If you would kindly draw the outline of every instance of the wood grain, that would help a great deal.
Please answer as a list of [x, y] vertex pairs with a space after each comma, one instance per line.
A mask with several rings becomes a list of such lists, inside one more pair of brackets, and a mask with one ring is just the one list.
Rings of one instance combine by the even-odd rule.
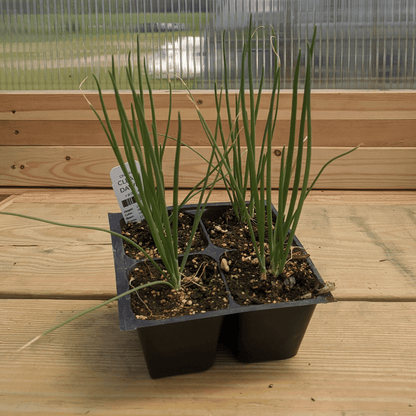
[[[416, 192], [411, 190], [391, 191], [393, 190], [362, 190], [358, 191], [352, 190], [312, 190], [307, 199], [307, 205], [337, 205], [341, 204], [346, 205], [416, 205]], [[112, 189], [96, 189], [90, 188], [87, 190], [80, 188], [14, 188], [10, 187], [4, 188], [0, 188], [0, 192], [4, 193], [7, 192], [15, 196], [15, 202], [33, 203], [76, 204], [82, 203], [95, 204], [108, 204], [117, 203]], [[213, 202], [220, 202], [228, 199], [225, 189], [215, 189], [212, 193], [210, 199]], [[179, 189], [179, 198], [183, 199], [189, 191], [189, 189]], [[166, 197], [169, 204], [172, 200], [172, 189], [166, 189]]]
[[[386, 91], [362, 90], [312, 90], [312, 101], [314, 109], [319, 110], [346, 111], [416, 111], [415, 90]], [[51, 112], [89, 110], [89, 106], [80, 91], [33, 91], [29, 92], [21, 91], [2, 91], [2, 99], [0, 103], [0, 109], [1, 119], [15, 119], [22, 113], [28, 113], [40, 111]], [[210, 109], [215, 108], [215, 97], [213, 91], [193, 90], [192, 94], [200, 109]], [[194, 109], [194, 105], [188, 97], [187, 91], [177, 89], [173, 94], [172, 107], [188, 109]], [[168, 108], [168, 91], [161, 90], [152, 92], [155, 108]], [[292, 107], [292, 93], [288, 90], [283, 90], [280, 95], [279, 108], [286, 110]], [[104, 90], [103, 94], [106, 105], [109, 110], [113, 110], [117, 108], [113, 92]], [[86, 97], [97, 108], [100, 104], [97, 92], [85, 91]], [[266, 109], [271, 95], [270, 91], [263, 91], [260, 109]], [[131, 100], [130, 92], [121, 91], [121, 99], [128, 105]], [[145, 106], [149, 106], [148, 92], [144, 92]], [[298, 100], [298, 108], [301, 108], [301, 100]], [[301, 91], [298, 98], [302, 98]], [[230, 106], [234, 104], [233, 99]]]
[[[409, 205], [394, 203], [390, 205], [378, 205], [373, 201], [367, 206], [365, 198], [348, 204], [338, 197], [330, 204], [324, 204], [322, 194], [318, 204], [306, 204], [297, 230], [297, 235], [308, 251], [324, 280], [335, 282], [337, 288], [334, 294], [338, 299], [369, 300], [416, 300], [416, 259], [413, 254], [416, 250], [416, 193], [413, 193], [413, 204]], [[109, 235], [97, 231], [66, 228], [19, 218], [0, 215], [0, 296], [46, 297], [59, 297], [59, 292], [65, 297], [106, 299], [115, 295], [113, 262]], [[18, 197], [5, 211], [29, 215], [64, 223], [96, 226], [108, 229], [107, 212], [120, 212], [116, 203], [89, 203], [96, 199], [85, 190], [84, 203], [80, 203], [80, 195], [72, 192], [75, 201], [71, 204], [69, 196], [46, 202], [49, 196], [40, 192], [37, 197]], [[216, 193], [212, 202], [226, 201], [225, 191]], [[57, 202], [58, 199], [66, 200], [67, 203]]]
[[[111, 187], [109, 172], [117, 163], [110, 146], [84, 147], [3, 146], [0, 156], [0, 182], [1, 186], [72, 187]], [[416, 148], [361, 148], [353, 153], [329, 166], [321, 177], [315, 188], [324, 189], [416, 189]], [[181, 153], [180, 178], [180, 187], [187, 188], [194, 186], [206, 174], [206, 166], [197, 155], [188, 148], [184, 148]], [[311, 179], [315, 176], [323, 165], [330, 159], [349, 149], [348, 148], [314, 148], [311, 169]], [[169, 147], [166, 151], [164, 166], [165, 186], [170, 187], [173, 183], [174, 149]], [[277, 187], [280, 164], [280, 158], [274, 155], [274, 161], [272, 169], [272, 177]], [[201, 146], [196, 149], [204, 156], [209, 158], [211, 148]]]
[[15, 350], [49, 327], [97, 303], [93, 301], [26, 300], [23, 309], [21, 300], [0, 300], [2, 315], [0, 322], [0, 390], [2, 394], [0, 413], [7, 416], [42, 414], [56, 414], [73, 415], [87, 414], [104, 415], [202, 415], [227, 415], [248, 416], [254, 413], [266, 416], [279, 414], [292, 415], [367, 415], [384, 416], [397, 414], [407, 416], [413, 415], [416, 398], [416, 334], [410, 329], [416, 326], [416, 303], [388, 303], [342, 302], [317, 307], [297, 357], [287, 360], [246, 365], [237, 362], [224, 347], [220, 348], [215, 365], [207, 372], [152, 381], [148, 376], [136, 332], [119, 332], [116, 307], [105, 307], [51, 334], [20, 353]]
[[[369, 147], [407, 147], [416, 146], [415, 128], [416, 124], [415, 91], [374, 92], [362, 91], [317, 91], [313, 92], [312, 107], [312, 114], [314, 138], [314, 146], [354, 146], [361, 143]], [[107, 140], [98, 122], [86, 101], [80, 92], [56, 93], [17, 93], [9, 92], [2, 95], [0, 106], [0, 144], [5, 145], [16, 145], [21, 146], [34, 145], [51, 146], [64, 144], [68, 146], [98, 146], [107, 144]], [[192, 146], [209, 145], [199, 121], [193, 104], [189, 99], [185, 91], [176, 91], [173, 96], [173, 112], [170, 133], [176, 137], [177, 129], [177, 110], [181, 110], [183, 141]], [[279, 103], [279, 119], [273, 144], [277, 146], [286, 144], [288, 137], [292, 93], [282, 90]], [[194, 98], [212, 130], [215, 129], [216, 112], [213, 92], [203, 91], [194, 91]], [[158, 91], [153, 94], [159, 132], [165, 132], [169, 101], [166, 92]], [[265, 91], [262, 96], [257, 126], [257, 143], [259, 146], [267, 116], [267, 107], [270, 100], [270, 91]], [[119, 131], [119, 125], [115, 102], [110, 92], [105, 92], [106, 100], [110, 117], [114, 122], [115, 131]], [[100, 108], [97, 93], [87, 93], [88, 98], [96, 108]], [[123, 92], [122, 98], [127, 108], [130, 101], [130, 95]], [[149, 104], [148, 94], [145, 94], [145, 103]], [[151, 115], [149, 111], [146, 115], [150, 122]], [[223, 120], [227, 115], [223, 109]]]
[[[82, 230], [64, 229], [0, 215], [0, 414], [7, 416], [42, 414], [75, 416], [83, 414], [106, 415], [154, 415], [249, 416], [253, 414], [301, 416], [413, 415], [416, 404], [416, 285], [415, 243], [416, 239], [416, 191], [338, 191], [330, 190], [312, 192], [298, 228], [298, 234], [324, 278], [336, 282], [338, 303], [318, 305], [298, 354], [293, 359], [247, 365], [237, 362], [224, 346], [220, 346], [215, 365], [208, 372], [158, 380], [149, 379], [136, 332], [119, 332], [117, 306], [109, 305], [66, 326], [44, 338], [18, 354], [16, 350], [38, 334], [79, 312], [95, 305], [115, 292], [111, 248], [105, 236], [98, 233], [77, 234]], [[46, 189], [2, 188], [0, 194], [11, 194], [7, 210], [76, 223], [92, 223], [105, 226], [107, 211], [118, 210], [111, 189]], [[215, 190], [212, 201], [225, 200], [225, 190]]]
[[[110, 240], [110, 235], [93, 230], [72, 228], [64, 228], [42, 222], [11, 216], [2, 215], [0, 218], [2, 232], [0, 235], [0, 244], [4, 246], [9, 244], [26, 246], [44, 244], [76, 244], [108, 244]], [[121, 212], [117, 203], [109, 204], [46, 204], [48, 203], [40, 204], [14, 203], [3, 210], [8, 212], [21, 214], [66, 224], [97, 227], [108, 228], [108, 212]]]
[[[409, 119], [403, 114], [393, 119], [391, 113], [384, 114], [380, 111], [375, 119], [368, 119], [366, 115], [357, 115], [358, 119], [318, 119], [317, 114], [312, 115], [313, 119], [312, 126], [314, 146], [328, 146], [353, 147], [361, 143], [366, 147], [414, 147], [416, 143], [415, 129], [416, 121]], [[108, 141], [100, 124], [95, 119], [91, 120], [29, 120], [25, 119], [20, 121], [0, 121], [1, 135], [1, 144], [6, 146], [58, 146], [64, 143], [68, 146], [107, 146]], [[199, 121], [182, 119], [182, 141], [190, 146], [208, 146], [209, 142]], [[280, 146], [287, 144], [290, 130], [290, 120], [282, 118], [277, 122], [273, 145]], [[256, 145], [261, 145], [265, 127], [265, 120], [259, 120], [256, 124]], [[120, 122], [115, 120], [112, 124], [120, 145], [122, 143]], [[169, 134], [173, 137], [177, 137], [178, 123], [174, 119], [170, 124]], [[159, 133], [165, 134], [167, 121], [162, 120], [157, 123]], [[208, 119], [207, 124], [214, 135], [216, 122]], [[227, 139], [230, 130], [224, 125], [224, 134]], [[168, 145], [174, 146], [174, 141], [168, 141]]]

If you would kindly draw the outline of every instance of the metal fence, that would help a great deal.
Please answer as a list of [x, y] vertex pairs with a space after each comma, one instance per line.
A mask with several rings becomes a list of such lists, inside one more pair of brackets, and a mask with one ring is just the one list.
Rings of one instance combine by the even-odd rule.
[[[220, 86], [223, 74], [222, 55], [223, 36], [232, 79], [237, 87], [242, 44], [247, 37], [248, 22], [251, 14], [257, 29], [252, 39], [252, 59], [255, 73], [259, 76], [264, 66], [267, 86], [273, 70], [273, 52], [269, 43], [274, 29], [282, 68], [282, 88], [290, 88], [296, 58], [299, 48], [305, 49], [306, 41], [311, 38], [315, 24], [318, 30], [314, 58], [314, 88], [379, 89], [396, 89], [415, 88], [416, 40], [416, 0], [0, 0], [0, 90], [64, 90], [77, 89], [82, 80], [87, 77], [85, 88], [94, 89], [91, 73], [99, 78], [104, 88], [111, 88], [107, 74], [114, 56], [120, 82], [126, 88], [123, 66], [127, 63], [129, 51], [135, 51], [138, 41], [143, 64], [145, 60], [153, 87], [157, 89], [166, 89], [170, 80], [175, 88], [182, 88], [184, 81], [190, 88], [203, 89], [212, 88], [216, 80]], [[133, 53], [132, 62], [137, 68], [137, 57]]]

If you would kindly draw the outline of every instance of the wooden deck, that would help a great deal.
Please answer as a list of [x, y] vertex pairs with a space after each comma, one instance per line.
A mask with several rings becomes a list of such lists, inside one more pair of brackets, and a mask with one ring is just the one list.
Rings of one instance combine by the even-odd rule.
[[[107, 234], [87, 230], [69, 229], [12, 217], [0, 216], [0, 415], [187, 415], [191, 416], [252, 415], [348, 415], [416, 415], [416, 191], [315, 191], [307, 201], [297, 234], [308, 250], [323, 278], [336, 283], [336, 304], [318, 305], [297, 357], [288, 360], [253, 364], [240, 364], [223, 346], [219, 350], [215, 365], [208, 372], [156, 380], [148, 376], [136, 332], [119, 332], [117, 307], [110, 305], [84, 317], [45, 337], [20, 353], [16, 350], [44, 330], [116, 293], [111, 244]], [[0, 210], [25, 214], [70, 223], [107, 227], [107, 213], [119, 211], [112, 191], [103, 189], [0, 188]], [[214, 193], [212, 201], [225, 200], [224, 191]]]

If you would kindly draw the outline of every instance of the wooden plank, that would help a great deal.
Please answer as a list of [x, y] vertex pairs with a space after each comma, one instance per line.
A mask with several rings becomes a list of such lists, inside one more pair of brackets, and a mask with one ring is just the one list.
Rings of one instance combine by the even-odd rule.
[[[54, 244], [54, 243], [38, 245], [34, 241], [32, 245], [26, 246], [15, 245], [14, 246], [1, 246], [0, 258], [2, 269], [0, 275], [0, 298], [33, 298], [66, 299], [70, 298], [85, 299], [108, 299], [116, 295], [116, 288], [112, 246], [109, 235], [106, 242], [101, 244]], [[59, 233], [67, 233], [59, 229]], [[71, 232], [65, 237], [70, 238]]]
[[[416, 111], [416, 91], [412, 90], [373, 91], [365, 90], [312, 90], [313, 107], [318, 110], [349, 111]], [[21, 113], [27, 113], [28, 117], [33, 112], [44, 111], [46, 119], [51, 119], [46, 115], [54, 112], [86, 110], [90, 108], [80, 91], [2, 91], [2, 99], [0, 103], [0, 119], [17, 119]], [[193, 90], [192, 94], [200, 109], [209, 109], [215, 108], [215, 97], [213, 91], [199, 90]], [[194, 109], [194, 104], [189, 100], [187, 90], [177, 90], [173, 92], [172, 106], [176, 108], [183, 108]], [[156, 108], [167, 108], [169, 103], [167, 99], [169, 93], [163, 89], [159, 91], [153, 91], [153, 98]], [[286, 110], [292, 107], [292, 94], [290, 90], [282, 90], [280, 95], [279, 108]], [[103, 91], [104, 98], [109, 111], [117, 108], [112, 91]], [[100, 105], [97, 92], [91, 91], [84, 91], [88, 99], [96, 108]], [[261, 109], [266, 109], [271, 95], [270, 91], [265, 91], [261, 94], [263, 98], [260, 104]], [[121, 98], [127, 105], [131, 100], [131, 93], [121, 90]], [[145, 106], [149, 105], [148, 93], [144, 92]], [[297, 108], [301, 108], [301, 99]], [[301, 91], [298, 97], [302, 97]], [[231, 105], [235, 105], [232, 100]]]
[[[74, 187], [110, 187], [109, 171], [117, 164], [110, 146], [90, 147], [81, 147], [3, 146], [0, 158], [0, 182], [1, 186]], [[317, 189], [416, 189], [416, 148], [362, 148], [331, 165], [324, 173], [316, 186]], [[202, 163], [200, 157], [187, 148], [181, 151], [180, 186], [185, 188], [194, 186], [206, 174], [206, 165]], [[315, 176], [323, 165], [330, 159], [349, 149], [343, 148], [314, 148], [311, 169], [311, 179]], [[164, 166], [165, 184], [168, 187], [173, 185], [174, 148], [166, 149]], [[274, 155], [275, 161], [272, 168], [272, 175], [277, 187], [281, 157]], [[211, 147], [199, 147], [195, 149], [209, 159]]]
[[[403, 190], [402, 191], [382, 190], [312, 190], [307, 199], [306, 204], [323, 205], [386, 205], [416, 205], [416, 192]], [[95, 204], [108, 204], [115, 203], [116, 200], [112, 189], [54, 188], [0, 188], [1, 193], [9, 193], [16, 196], [14, 201], [28, 203], [78, 204], [82, 203]], [[223, 189], [215, 189], [211, 195], [210, 201], [215, 202], [222, 202], [228, 199], [227, 192]], [[182, 199], [188, 194], [189, 189], [179, 189], [179, 198]], [[172, 189], [166, 189], [166, 197], [168, 201], [172, 201]]]
[[[388, 118], [392, 120], [412, 120], [415, 116], [415, 111], [406, 109], [397, 111], [393, 110], [389, 110], [385, 111], [381, 110], [373, 111], [346, 110], [340, 111], [329, 107], [326, 109], [312, 110], [312, 118], [315, 120], [384, 120]], [[88, 111], [88, 108], [73, 110], [53, 110], [49, 113], [42, 111], [19, 112], [11, 116], [7, 113], [0, 113], [0, 120], [13, 122], [22, 121], [72, 121], [76, 120], [81, 121], [96, 121], [97, 119], [93, 111]], [[164, 105], [155, 109], [156, 120], [167, 120], [169, 112], [165, 100]], [[204, 119], [211, 121], [217, 120], [217, 111], [214, 107], [203, 110]], [[197, 116], [196, 112], [192, 112], [192, 107], [189, 111], [185, 111], [181, 118], [183, 121], [196, 120]], [[279, 110], [279, 118], [285, 120], [291, 120], [291, 108]], [[263, 104], [258, 111], [258, 120], [266, 120], [268, 115], [268, 111]], [[113, 109], [107, 111], [110, 120], [119, 120], [119, 115], [117, 109]], [[225, 108], [221, 110], [222, 119], [227, 119], [227, 112]], [[178, 113], [171, 113], [171, 120], [178, 120]], [[146, 120], [151, 120], [151, 113], [146, 113]], [[232, 114], [235, 114], [235, 107], [231, 107]], [[97, 109], [102, 118], [104, 112]], [[131, 119], [131, 114], [127, 114], [127, 118]], [[300, 119], [300, 114], [297, 114], [297, 119]]]
[[[380, 113], [373, 119], [368, 119], [366, 115], [360, 115], [365, 119], [319, 119], [313, 114], [312, 126], [314, 146], [328, 146], [353, 147], [362, 142], [367, 147], [414, 147], [416, 143], [414, 132], [416, 128], [416, 119], [401, 119], [404, 115], [393, 119], [390, 112]], [[32, 121], [27, 119], [19, 121], [0, 121], [0, 129], [2, 130], [1, 145], [8, 146], [58, 146], [64, 143], [68, 146], [101, 146], [106, 145], [108, 141], [98, 121], [94, 120], [62, 120]], [[191, 146], [209, 145], [209, 141], [199, 121], [182, 119], [182, 141]], [[272, 145], [281, 146], [287, 144], [290, 128], [290, 120], [282, 118], [276, 123], [276, 132]], [[266, 122], [261, 120], [256, 123], [256, 145], [261, 145]], [[177, 137], [178, 125], [177, 121], [173, 120], [170, 125], [169, 134], [173, 137]], [[120, 144], [121, 142], [120, 121], [113, 121], [113, 128], [117, 135]], [[166, 121], [162, 120], [157, 123], [159, 133], [165, 133], [167, 125]], [[213, 133], [215, 132], [215, 121], [209, 119], [207, 123]], [[224, 134], [228, 137], [229, 130], [224, 124]]]
[[[416, 145], [415, 135], [416, 109], [414, 104], [416, 95], [414, 91], [393, 92], [321, 91], [314, 91], [312, 116], [315, 146], [354, 146], [361, 142], [370, 147], [408, 147]], [[99, 124], [84, 98], [79, 91], [61, 94], [39, 93], [5, 93], [0, 108], [0, 130], [2, 134], [0, 138], [2, 145], [38, 145], [49, 146], [65, 144], [71, 146], [107, 145], [107, 140]], [[173, 97], [173, 112], [170, 133], [175, 136], [177, 131], [177, 110], [180, 110], [183, 123], [182, 133], [184, 142], [192, 146], [207, 145], [208, 141], [199, 122], [194, 108], [185, 91], [176, 91]], [[289, 127], [291, 100], [291, 91], [282, 91], [279, 105], [279, 120], [274, 141], [274, 145], [282, 145], [287, 142]], [[212, 129], [215, 129], [216, 112], [213, 92], [195, 91], [194, 97]], [[169, 101], [165, 91], [154, 92], [154, 99], [159, 132], [165, 132]], [[257, 143], [259, 146], [267, 116], [267, 108], [271, 92], [264, 92], [260, 105], [259, 120], [257, 124]], [[106, 92], [106, 100], [111, 120], [118, 120], [115, 103], [111, 93]], [[89, 98], [98, 109], [99, 103], [96, 93], [87, 93]], [[130, 101], [129, 93], [123, 93], [121, 97], [128, 106]], [[114, 122], [115, 130], [119, 132], [119, 122]], [[150, 111], [146, 114], [150, 121]], [[224, 109], [223, 114], [225, 120], [226, 114]]]
[[[310, 254], [324, 280], [335, 282], [337, 288], [334, 294], [338, 299], [385, 300], [416, 300], [416, 201], [411, 205], [367, 205], [362, 202], [358, 205], [344, 204], [343, 200], [337, 200], [337, 204], [306, 204], [297, 231], [298, 236]], [[115, 295], [113, 262], [109, 234], [94, 231], [60, 227], [19, 218], [0, 216], [0, 296], [46, 297], [57, 297], [61, 291], [67, 296], [107, 299]], [[42, 203], [36, 199], [33, 203], [28, 200], [13, 203], [6, 211], [39, 217], [59, 222], [108, 228], [107, 212], [119, 212], [117, 204], [63, 203]], [[211, 202], [220, 202], [226, 200], [222, 191]]]
[[136, 332], [119, 332], [118, 327], [117, 307], [105, 307], [51, 334], [20, 353], [15, 350], [41, 332], [95, 303], [91, 301], [0, 300], [2, 315], [0, 322], [0, 389], [2, 396], [0, 403], [0, 414], [7, 416], [42, 414], [146, 415], [160, 416], [173, 415], [227, 415], [248, 416], [255, 413], [267, 416], [282, 414], [292, 416], [321, 415], [325, 416], [340, 415], [352, 416], [360, 414], [382, 416], [398, 414], [402, 416], [414, 415], [416, 403], [416, 333], [410, 329], [416, 327], [416, 303], [388, 303], [342, 302], [317, 307], [297, 357], [288, 360], [268, 362], [248, 365], [237, 362], [224, 347], [220, 348], [215, 365], [209, 370], [203, 373], [156, 380], [149, 380]]
[[[0, 236], [0, 245], [19, 245], [21, 246], [59, 244], [66, 245], [108, 244], [110, 240], [110, 236], [106, 233], [102, 233], [92, 230], [68, 228], [63, 228], [49, 224], [21, 218], [4, 215], [0, 217], [2, 232]], [[4, 211], [28, 215], [57, 222], [69, 224], [108, 228], [108, 212], [121, 212], [117, 203], [109, 204], [42, 204], [14, 203], [9, 206]]]
[[416, 249], [416, 205], [368, 205], [307, 205], [304, 209], [297, 232], [298, 237], [310, 254], [313, 261], [325, 280], [334, 281], [338, 287], [334, 295], [339, 299], [369, 300], [386, 299], [392, 300], [405, 299], [414, 299], [416, 292], [416, 258], [413, 253]]

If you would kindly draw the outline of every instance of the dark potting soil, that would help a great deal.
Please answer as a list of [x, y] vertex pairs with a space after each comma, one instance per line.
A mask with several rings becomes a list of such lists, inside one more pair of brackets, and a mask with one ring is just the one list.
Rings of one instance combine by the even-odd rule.
[[[150, 257], [155, 258], [159, 257], [158, 251], [156, 247], [148, 225], [145, 219], [141, 223], [129, 223], [122, 227], [122, 234], [131, 239], [144, 249], [148, 253]], [[178, 222], [178, 248], [179, 254], [183, 254], [189, 241], [194, 219], [191, 215], [184, 213], [179, 213]], [[191, 245], [193, 253], [201, 251], [207, 247], [208, 243], [199, 229], [197, 229]], [[136, 248], [128, 243], [124, 241], [124, 247], [126, 255], [135, 259], [141, 259], [145, 258], [144, 254]]]
[[224, 273], [230, 291], [234, 299], [238, 304], [243, 306], [261, 304], [285, 302], [316, 297], [322, 285], [315, 277], [311, 269], [305, 260], [296, 260], [296, 254], [293, 255], [293, 259], [287, 261], [283, 273], [276, 277], [269, 272], [263, 280], [258, 265], [253, 263], [249, 257], [245, 257], [238, 252], [226, 252], [223, 256], [227, 261], [229, 271]]
[[[227, 291], [219, 272], [217, 263], [209, 257], [201, 255], [189, 256], [182, 280], [182, 288], [178, 291], [173, 290], [167, 285], [161, 284], [145, 288], [131, 294], [131, 301], [132, 309], [138, 319], [149, 320], [165, 319], [176, 316], [190, 315], [228, 308], [229, 304]], [[158, 270], [148, 260], [139, 263], [131, 273], [129, 277], [131, 287], [135, 287], [152, 281], [165, 280]]]
[[[242, 224], [237, 219], [232, 209], [227, 209], [215, 219], [207, 219], [204, 223], [213, 243], [220, 247], [237, 251], [225, 252], [221, 265], [231, 293], [235, 301], [242, 306], [260, 304], [285, 302], [316, 297], [323, 286], [316, 278], [307, 261], [308, 254], [300, 247], [293, 247], [285, 265], [284, 271], [277, 277], [270, 273], [262, 277], [247, 225]], [[270, 261], [267, 257], [268, 246], [266, 244], [266, 262]], [[255, 220], [252, 226], [257, 233]]]

